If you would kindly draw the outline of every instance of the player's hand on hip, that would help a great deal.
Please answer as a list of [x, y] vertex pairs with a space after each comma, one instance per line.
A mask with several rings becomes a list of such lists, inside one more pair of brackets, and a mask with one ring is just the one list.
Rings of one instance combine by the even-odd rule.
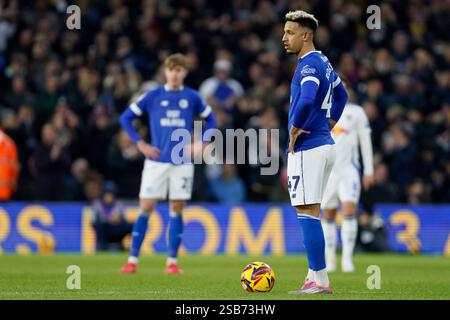
[[158, 148], [154, 147], [149, 144], [146, 143], [142, 140], [141, 140], [137, 142], [137, 146], [141, 153], [142, 152], [145, 156], [145, 157], [153, 160], [158, 159], [160, 154], [160, 150]]
[[374, 184], [374, 178], [375, 177], [371, 176], [364, 175], [363, 178], [363, 186], [365, 191], [369, 190]]
[[304, 130], [296, 127], [292, 125], [289, 133], [290, 137], [289, 147], [289, 151], [290, 153], [294, 153], [294, 149], [295, 143], [298, 137], [302, 134], [310, 134], [310, 131]]

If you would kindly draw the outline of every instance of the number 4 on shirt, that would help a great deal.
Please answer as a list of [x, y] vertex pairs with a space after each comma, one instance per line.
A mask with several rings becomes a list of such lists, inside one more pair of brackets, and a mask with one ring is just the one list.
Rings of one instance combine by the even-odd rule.
[[332, 98], [332, 93], [331, 95], [332, 88], [332, 84], [330, 84], [327, 92], [322, 104], [321, 109], [327, 109], [326, 118], [330, 118], [331, 116], [331, 112], [332, 102], [331, 104]]

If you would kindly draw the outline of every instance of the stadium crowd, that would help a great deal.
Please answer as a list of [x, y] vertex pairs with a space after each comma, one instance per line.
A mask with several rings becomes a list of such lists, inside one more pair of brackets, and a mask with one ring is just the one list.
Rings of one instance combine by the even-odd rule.
[[[20, 169], [18, 188], [11, 199], [20, 200], [84, 201], [99, 198], [103, 181], [112, 180], [117, 184], [119, 198], [135, 199], [138, 194], [143, 157], [118, 124], [118, 115], [135, 99], [146, 90], [163, 83], [162, 60], [174, 51], [187, 54], [191, 71], [185, 84], [199, 90], [212, 107], [218, 119], [219, 128], [279, 128], [281, 166], [277, 177], [260, 175], [260, 165], [196, 166], [193, 200], [235, 204], [245, 201], [288, 201], [284, 148], [287, 140], [287, 116], [289, 105], [289, 85], [296, 61], [295, 56], [286, 56], [281, 42], [285, 13], [292, 9], [302, 9], [315, 14], [320, 24], [315, 36], [316, 48], [327, 55], [340, 74], [348, 80], [353, 101], [363, 106], [370, 120], [375, 154], [375, 187], [362, 195], [362, 202], [369, 205], [376, 202], [435, 203], [450, 202], [450, 47], [449, 43], [450, 5], [446, 0], [385, 1], [381, 2], [381, 30], [368, 30], [366, 8], [377, 1], [310, 0], [306, 1], [268, 1], [144, 0], [72, 1], [81, 8], [81, 30], [69, 30], [66, 26], [66, 0], [0, 1], [0, 128], [14, 140], [18, 150]], [[148, 137], [148, 129], [141, 124], [141, 134]], [[259, 141], [259, 147], [267, 147], [271, 141]]]

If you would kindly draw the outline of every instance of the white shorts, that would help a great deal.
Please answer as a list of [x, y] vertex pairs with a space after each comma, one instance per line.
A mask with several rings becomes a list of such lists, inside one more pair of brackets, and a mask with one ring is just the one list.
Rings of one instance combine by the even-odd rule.
[[155, 199], [166, 200], [169, 193], [169, 200], [187, 200], [191, 199], [194, 170], [194, 164], [184, 164], [176, 165], [169, 163], [158, 162], [146, 159], [145, 161], [144, 168], [142, 172], [142, 177], [139, 198], [144, 199]]
[[347, 202], [358, 203], [360, 195], [361, 190], [361, 186], [360, 175], [356, 168], [352, 168], [341, 170], [338, 168], [334, 168], [326, 187], [321, 206], [322, 209], [335, 209], [343, 202]]
[[324, 145], [311, 149], [297, 152], [293, 154], [288, 153], [287, 167], [288, 181], [291, 204], [293, 206], [321, 203], [323, 194], [329, 177], [335, 161], [335, 144], [331, 145]]

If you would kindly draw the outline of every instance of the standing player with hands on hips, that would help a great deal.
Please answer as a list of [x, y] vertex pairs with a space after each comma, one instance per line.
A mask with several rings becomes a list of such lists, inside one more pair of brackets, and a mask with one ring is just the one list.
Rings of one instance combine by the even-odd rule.
[[363, 186], [366, 191], [373, 185], [373, 151], [371, 139], [371, 128], [366, 113], [362, 107], [353, 103], [348, 102], [339, 121], [333, 129], [332, 135], [337, 147], [336, 161], [325, 190], [324, 196], [321, 206], [325, 217], [322, 223], [325, 237], [326, 249], [326, 263], [328, 272], [334, 272], [336, 268], [336, 258], [337, 236], [335, 219], [338, 205], [341, 204], [341, 212], [343, 216], [341, 231], [342, 251], [341, 271], [346, 272], [354, 272], [355, 268], [353, 264], [352, 257], [357, 235], [357, 227], [356, 210], [361, 191], [359, 149], [360, 146], [364, 167]]
[[314, 33], [318, 26], [318, 21], [314, 16], [306, 12], [298, 10], [289, 12], [285, 16], [284, 34], [282, 40], [287, 52], [298, 56], [298, 63], [291, 84], [291, 97], [288, 122], [289, 137], [288, 156], [288, 184], [291, 202], [295, 209], [303, 232], [304, 244], [307, 254], [309, 269], [303, 286], [298, 290], [288, 292], [292, 294], [324, 294], [333, 292], [327, 275], [325, 259], [325, 241], [320, 218], [320, 205], [326, 185], [335, 161], [335, 146], [330, 132], [341, 116], [348, 97], [345, 89], [326, 56], [315, 50], [313, 39]]
[[[190, 161], [179, 164], [179, 158], [172, 160], [172, 150], [180, 143], [172, 140], [172, 133], [178, 129], [185, 129], [192, 133], [194, 125], [194, 117], [198, 115], [206, 121], [203, 141], [209, 141], [206, 135], [208, 129], [216, 127], [216, 120], [210, 106], [208, 106], [196, 91], [183, 85], [188, 72], [186, 57], [181, 54], [173, 54], [164, 60], [164, 69], [166, 84], [148, 92], [139, 100], [128, 107], [120, 117], [120, 123], [141, 152], [146, 156], [142, 177], [139, 198], [140, 213], [133, 227], [129, 260], [120, 271], [124, 273], [136, 273], [138, 259], [141, 247], [146, 234], [149, 217], [159, 200], [166, 199], [169, 195], [169, 209], [168, 244], [169, 254], [165, 271], [169, 274], [180, 274], [184, 272], [179, 268], [177, 261], [178, 250], [182, 241], [183, 227], [182, 212], [185, 206], [185, 202], [191, 198], [194, 170], [194, 166]], [[133, 121], [144, 114], [149, 116], [149, 126], [151, 134], [151, 144], [146, 143], [139, 135], [133, 126]]]

